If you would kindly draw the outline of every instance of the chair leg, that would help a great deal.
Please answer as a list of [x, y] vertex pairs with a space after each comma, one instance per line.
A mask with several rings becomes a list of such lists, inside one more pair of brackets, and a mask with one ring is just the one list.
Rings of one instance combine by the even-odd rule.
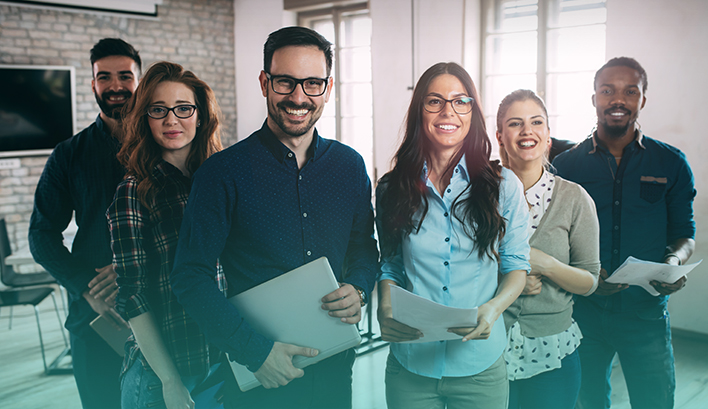
[[66, 290], [62, 285], [58, 284], [60, 295], [61, 300], [64, 313], [64, 318], [65, 320], [68, 316], [67, 304], [68, 302], [66, 301], [68, 296]]
[[10, 311], [9, 322], [8, 329], [12, 329], [13, 314], [13, 310], [14, 306], [10, 306]]
[[44, 346], [43, 341], [42, 333], [40, 323], [39, 311], [38, 306], [34, 306], [35, 313], [37, 324], [40, 342], [40, 345], [43, 362], [45, 373], [46, 373], [48, 369], [47, 366]]
[[56, 301], [56, 297], [55, 297], [54, 293], [50, 293], [51, 297], [52, 297], [55, 309], [55, 310], [59, 324], [60, 331], [62, 335], [65, 345], [65, 347], [68, 347], [68, 343], [67, 340], [64, 330]]

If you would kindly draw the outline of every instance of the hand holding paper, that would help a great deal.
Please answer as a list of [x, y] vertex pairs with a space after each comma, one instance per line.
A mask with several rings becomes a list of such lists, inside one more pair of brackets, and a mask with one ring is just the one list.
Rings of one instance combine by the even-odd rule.
[[477, 308], [467, 309], [448, 307], [416, 295], [400, 287], [391, 285], [391, 302], [393, 319], [412, 328], [416, 328], [424, 335], [416, 340], [403, 342], [430, 342], [444, 340], [461, 340], [462, 336], [448, 331], [449, 328], [464, 328], [477, 326]]
[[677, 283], [677, 287], [683, 283], [678, 283], [678, 280], [685, 276], [703, 261], [701, 260], [696, 263], [685, 265], [671, 265], [663, 263], [657, 263], [640, 260], [630, 256], [612, 275], [604, 281], [616, 284], [622, 283], [641, 286], [650, 294], [654, 296], [660, 296], [662, 294], [650, 283], [654, 281], [665, 283]]

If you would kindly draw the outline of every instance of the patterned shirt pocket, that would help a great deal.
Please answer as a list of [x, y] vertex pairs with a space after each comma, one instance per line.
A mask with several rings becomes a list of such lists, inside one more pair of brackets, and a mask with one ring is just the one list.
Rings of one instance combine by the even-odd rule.
[[666, 188], [667, 182], [667, 178], [663, 177], [641, 176], [640, 181], [640, 197], [644, 200], [652, 204], [658, 202], [663, 198]]

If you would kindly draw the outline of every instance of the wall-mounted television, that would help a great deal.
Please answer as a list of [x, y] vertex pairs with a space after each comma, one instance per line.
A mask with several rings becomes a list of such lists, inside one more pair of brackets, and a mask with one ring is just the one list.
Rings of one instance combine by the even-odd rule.
[[71, 66], [48, 66], [0, 65], [0, 157], [11, 157], [41, 155], [48, 155], [56, 145], [74, 134], [76, 119], [75, 69]]

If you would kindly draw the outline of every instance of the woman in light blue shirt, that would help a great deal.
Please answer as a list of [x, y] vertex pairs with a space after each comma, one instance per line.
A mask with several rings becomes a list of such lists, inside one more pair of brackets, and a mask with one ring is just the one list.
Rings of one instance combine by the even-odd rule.
[[[378, 315], [383, 339], [392, 342], [386, 370], [386, 394], [388, 408], [506, 408], [508, 393], [505, 364], [501, 355], [507, 342], [501, 313], [521, 294], [529, 269], [528, 214], [521, 183], [512, 172], [489, 160], [491, 148], [475, 86], [466, 70], [454, 63], [439, 63], [428, 69], [416, 85], [407, 116], [405, 137], [396, 155], [394, 168], [382, 178], [377, 189], [377, 221], [382, 253]], [[411, 343], [422, 335], [420, 331], [393, 320], [389, 285], [400, 286], [418, 295], [444, 305], [460, 308], [478, 307], [478, 325], [473, 328], [455, 328], [449, 330], [461, 336], [459, 340]]]

